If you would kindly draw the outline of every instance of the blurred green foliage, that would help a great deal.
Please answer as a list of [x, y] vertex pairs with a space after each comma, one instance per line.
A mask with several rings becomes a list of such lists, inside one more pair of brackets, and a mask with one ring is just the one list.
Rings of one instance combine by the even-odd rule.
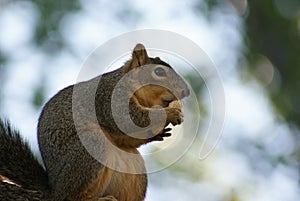
[[34, 42], [38, 47], [42, 47], [45, 51], [49, 53], [53, 53], [57, 52], [66, 45], [62, 36], [60, 28], [63, 18], [70, 13], [78, 11], [81, 8], [78, 0], [48, 1], [50, 0], [28, 0], [36, 6], [39, 16], [37, 24], [35, 28]]
[[[5, 65], [7, 62], [7, 56], [5, 55], [4, 54], [1, 50], [0, 48], [0, 85], [2, 86], [4, 83], [4, 77]], [[0, 92], [0, 106], [1, 104], [2, 96], [1, 94], [1, 90]]]
[[[288, 124], [295, 125], [300, 129], [300, 95], [299, 95], [300, 83], [300, 3], [294, 3], [291, 7], [291, 3], [299, 0], [248, 0], [248, 11], [244, 17], [245, 27], [244, 35], [247, 52], [245, 54], [247, 70], [259, 79], [259, 64], [260, 54], [269, 59], [275, 70], [275, 75], [270, 83], [265, 88], [277, 112], [284, 117]], [[78, 0], [61, 1], [41, 0], [22, 0], [32, 3], [36, 9], [38, 16], [34, 29], [34, 35], [32, 39], [32, 43], [43, 52], [50, 55], [54, 54], [67, 47], [61, 32], [61, 24], [65, 16], [74, 12], [80, 11], [82, 2]], [[269, 160], [271, 164], [280, 163], [286, 163], [290, 157], [300, 161], [300, 149], [292, 156], [275, 158], [269, 155], [265, 156], [267, 152], [264, 147], [256, 142], [251, 142], [247, 139], [239, 139], [239, 143], [233, 149], [237, 150], [253, 164], [253, 169], [258, 169], [257, 160], [257, 156], [261, 157], [261, 161], [265, 160]], [[198, 0], [194, 7], [195, 11], [203, 13], [210, 21], [214, 9], [218, 9], [224, 5], [226, 1], [218, 0], [208, 0], [204, 1]], [[189, 160], [190, 164], [185, 163], [187, 166], [172, 166], [174, 172], [187, 172], [190, 176], [196, 180], [200, 180], [205, 173], [201, 171], [191, 169], [191, 167], [198, 167], [192, 163], [197, 160]], [[129, 23], [140, 18], [142, 14], [138, 12], [131, 10], [129, 6], [123, 6], [116, 14], [117, 18], [125, 21]], [[40, 86], [36, 87], [32, 97], [32, 104], [38, 110], [45, 101], [45, 90], [46, 86], [41, 82]], [[205, 86], [204, 82], [191, 75], [187, 75], [186, 78], [190, 82], [194, 89], [200, 93]], [[5, 65], [10, 58], [2, 53], [0, 48], [0, 84], [2, 84], [4, 75]], [[241, 200], [234, 190], [228, 200], [236, 201]], [[206, 109], [200, 104], [201, 111], [206, 115]], [[251, 157], [248, 153], [255, 153], [256, 155]], [[190, 172], [185, 170], [189, 168]], [[258, 170], [264, 173], [263, 170]]]
[[227, 3], [226, 1], [218, 0], [205, 0], [204, 2], [201, 0], [197, 1], [193, 7], [195, 12], [200, 13], [205, 16], [207, 20], [211, 20], [211, 19], [213, 12], [211, 11], [215, 10], [215, 9], [225, 5]]
[[43, 82], [41, 83], [43, 84], [38, 85], [35, 90], [32, 98], [32, 103], [34, 107], [38, 110], [42, 107], [45, 102], [46, 97], [45, 92], [45, 86]]
[[[288, 123], [295, 124], [300, 128], [300, 98], [299, 94], [300, 84], [300, 26], [300, 2], [296, 3], [292, 8], [290, 4], [296, 1], [280, 1], [280, 5], [276, 0], [252, 0], [247, 2], [249, 3], [249, 16], [245, 19], [246, 27], [246, 40], [249, 50], [246, 56], [249, 63], [248, 67], [250, 71], [256, 68], [256, 56], [258, 53], [267, 56], [279, 73], [280, 78], [277, 81], [276, 86], [279, 86], [274, 89], [271, 85], [268, 90], [271, 99], [278, 112], [285, 117]], [[285, 12], [289, 15], [290, 10], [283, 10], [281, 13], [279, 9], [290, 8], [290, 7], [294, 10], [295, 14], [294, 16], [284, 16]]]
[[[257, 73], [259, 55], [264, 55], [270, 60], [273, 65], [277, 78], [266, 88], [270, 98], [274, 105], [276, 111], [283, 116], [288, 123], [300, 127], [300, 98], [299, 94], [300, 84], [300, 7], [300, 1], [296, 0], [283, 1], [281, 0], [250, 0], [248, 1], [240, 1], [248, 3], [248, 10], [245, 17], [245, 30], [244, 35], [247, 51], [245, 55], [248, 65], [248, 71], [253, 73], [258, 79], [262, 76]], [[203, 2], [201, 1], [195, 5], [195, 9], [199, 12], [205, 13], [208, 19], [212, 10], [217, 9], [221, 6], [224, 6], [224, 1], [215, 0], [211, 1], [208, 0]], [[230, 2], [236, 6], [238, 1], [230, 0]]]

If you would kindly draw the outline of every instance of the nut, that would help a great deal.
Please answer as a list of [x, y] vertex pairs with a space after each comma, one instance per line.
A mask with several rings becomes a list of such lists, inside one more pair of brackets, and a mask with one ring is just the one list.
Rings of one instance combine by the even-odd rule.
[[180, 100], [174, 100], [176, 101], [172, 101], [169, 105], [170, 108], [176, 108], [180, 110], [181, 110], [182, 106], [182, 104]]

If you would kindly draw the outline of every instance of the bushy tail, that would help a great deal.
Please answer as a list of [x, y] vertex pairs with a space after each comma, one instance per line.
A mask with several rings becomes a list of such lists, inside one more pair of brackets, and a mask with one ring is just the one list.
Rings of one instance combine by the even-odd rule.
[[8, 123], [0, 119], [0, 200], [3, 201], [17, 200], [28, 201], [38, 201], [43, 200], [48, 188], [47, 184], [48, 182], [47, 175], [45, 171], [32, 152], [27, 142], [22, 139], [18, 131], [14, 130]]

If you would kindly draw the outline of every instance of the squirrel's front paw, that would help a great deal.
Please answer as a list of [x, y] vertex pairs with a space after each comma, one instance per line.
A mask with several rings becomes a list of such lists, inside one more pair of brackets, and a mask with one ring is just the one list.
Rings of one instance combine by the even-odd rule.
[[166, 108], [165, 111], [166, 109], [167, 118], [166, 127], [170, 122], [173, 126], [181, 124], [183, 121], [183, 115], [180, 109], [176, 108]]
[[156, 135], [151, 138], [149, 138], [148, 142], [157, 141], [163, 141], [164, 139], [164, 137], [170, 137], [171, 135], [172, 134], [168, 132], [172, 130], [171, 128], [164, 128], [160, 133]]

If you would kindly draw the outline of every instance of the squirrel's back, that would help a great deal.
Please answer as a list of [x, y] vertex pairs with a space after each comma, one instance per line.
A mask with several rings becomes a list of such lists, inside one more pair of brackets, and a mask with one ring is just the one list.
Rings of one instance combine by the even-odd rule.
[[48, 188], [47, 185], [48, 181], [46, 173], [42, 166], [32, 152], [27, 142], [22, 139], [18, 131], [14, 130], [10, 124], [0, 119], [0, 190], [0, 201], [16, 200], [29, 201], [33, 200], [38, 201], [43, 200], [44, 194]]

